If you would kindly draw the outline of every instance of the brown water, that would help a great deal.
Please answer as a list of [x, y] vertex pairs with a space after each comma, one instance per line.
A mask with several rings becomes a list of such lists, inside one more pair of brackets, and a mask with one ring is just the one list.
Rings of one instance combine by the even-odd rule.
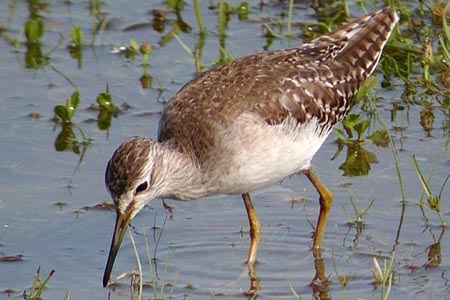
[[[0, 10], [1, 35], [0, 46], [0, 226], [0, 255], [21, 257], [13, 261], [0, 261], [0, 291], [5, 291], [1, 299], [19, 299], [24, 289], [30, 288], [36, 270], [40, 265], [43, 278], [52, 270], [56, 271], [43, 294], [46, 299], [95, 299], [130, 299], [130, 277], [122, 278], [114, 289], [102, 288], [101, 281], [114, 224], [115, 212], [94, 207], [110, 200], [103, 183], [104, 168], [111, 154], [121, 141], [133, 135], [155, 136], [162, 104], [195, 74], [194, 58], [173, 38], [163, 46], [157, 43], [174, 28], [175, 13], [168, 13], [164, 32], [154, 31], [152, 9], [168, 10], [164, 3], [133, 1], [104, 1], [98, 14], [91, 13], [86, 2], [49, 2], [40, 7], [46, 30], [40, 44], [44, 58], [32, 55], [33, 51], [26, 42], [24, 28], [30, 17], [26, 1], [7, 1]], [[395, 141], [407, 203], [402, 207], [399, 181], [391, 148], [379, 148], [369, 141], [363, 148], [375, 154], [378, 160], [367, 176], [347, 177], [339, 168], [351, 154], [347, 147], [332, 161], [338, 147], [335, 134], [331, 135], [314, 159], [314, 168], [336, 195], [325, 238], [323, 257], [330, 283], [321, 296], [337, 299], [380, 299], [382, 291], [372, 284], [372, 258], [377, 257], [380, 264], [395, 251], [394, 282], [389, 299], [448, 299], [449, 287], [448, 281], [450, 242], [436, 213], [419, 205], [423, 190], [411, 160], [415, 154], [426, 177], [434, 169], [431, 186], [437, 194], [449, 172], [450, 158], [446, 145], [449, 126], [448, 105], [441, 104], [442, 96], [430, 95], [435, 122], [427, 133], [420, 124], [421, 96], [411, 96], [406, 103], [404, 82], [394, 77], [392, 90], [376, 88], [377, 106]], [[160, 200], [155, 200], [133, 220], [134, 235], [143, 263], [145, 283], [158, 282], [158, 289], [146, 288], [144, 298], [185, 299], [243, 299], [250, 283], [245, 264], [249, 243], [247, 219], [241, 197], [218, 196], [190, 202], [166, 201], [175, 209], [171, 219]], [[296, 299], [294, 291], [307, 300], [314, 297], [310, 282], [315, 273], [311, 245], [312, 225], [316, 222], [318, 207], [317, 194], [305, 177], [298, 175], [253, 194], [254, 203], [262, 224], [263, 233], [258, 253], [257, 276], [261, 277], [259, 299]], [[259, 1], [253, 1], [248, 21], [241, 21], [233, 14], [227, 28], [226, 51], [236, 57], [263, 50], [268, 41], [262, 34], [262, 26], [288, 12], [287, 6], [274, 1], [260, 8]], [[81, 103], [71, 120], [77, 125], [72, 128], [78, 142], [82, 141], [81, 129], [91, 142], [77, 145], [84, 155], [55, 150], [55, 141], [63, 128], [52, 121], [55, 105], [63, 105], [77, 88], [81, 94]], [[217, 12], [204, 3], [201, 7], [208, 30], [201, 58], [202, 65], [209, 66], [220, 57]], [[116, 51], [122, 45], [128, 46], [130, 39], [154, 44], [147, 71], [152, 77], [152, 88], [144, 89], [139, 80], [145, 72], [139, 54], [132, 61]], [[97, 97], [108, 86], [114, 102], [121, 110], [106, 132], [97, 125], [98, 111], [92, 109]], [[123, 244], [113, 271], [113, 279], [123, 272], [137, 271], [135, 255], [128, 235]], [[179, 38], [192, 50], [199, 41], [192, 3], [188, 2], [181, 11], [182, 19], [193, 27], [190, 33], [179, 32]], [[81, 60], [72, 58], [69, 50], [71, 25], [83, 27], [85, 38]], [[307, 3], [297, 3], [294, 12], [294, 22], [317, 22], [314, 12]], [[279, 49], [302, 43], [297, 34], [305, 27], [293, 26], [294, 40], [275, 39], [269, 49]], [[374, 200], [362, 227], [349, 225], [356, 217], [351, 204], [351, 198], [362, 211]], [[449, 219], [450, 191], [448, 183], [442, 195], [442, 208], [445, 218]], [[151, 272], [146, 256], [144, 235], [148, 235], [148, 242], [158, 270]], [[374, 119], [366, 136], [383, 127]], [[365, 12], [352, 5], [353, 18]], [[342, 276], [349, 280], [345, 288], [339, 283]], [[429, 252], [437, 255], [430, 267]], [[418, 70], [413, 79], [421, 78]], [[97, 27], [95, 37], [90, 31]]]

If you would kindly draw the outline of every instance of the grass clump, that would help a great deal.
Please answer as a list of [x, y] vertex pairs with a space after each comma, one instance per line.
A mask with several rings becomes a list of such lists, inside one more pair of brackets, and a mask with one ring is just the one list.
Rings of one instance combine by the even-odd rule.
[[48, 276], [43, 280], [40, 274], [40, 271], [41, 267], [39, 266], [35, 274], [33, 283], [28, 294], [26, 290], [24, 290], [23, 294], [23, 298], [29, 300], [34, 300], [41, 299], [42, 294], [52, 276], [54, 275], [55, 271], [56, 270], [51, 270]]

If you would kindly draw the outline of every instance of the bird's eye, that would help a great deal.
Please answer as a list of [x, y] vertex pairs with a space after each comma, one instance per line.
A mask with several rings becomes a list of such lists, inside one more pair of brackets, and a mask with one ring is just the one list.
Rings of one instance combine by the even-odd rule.
[[144, 191], [148, 188], [148, 183], [149, 182], [145, 181], [142, 183], [136, 188], [135, 193], [136, 194], [138, 194]]

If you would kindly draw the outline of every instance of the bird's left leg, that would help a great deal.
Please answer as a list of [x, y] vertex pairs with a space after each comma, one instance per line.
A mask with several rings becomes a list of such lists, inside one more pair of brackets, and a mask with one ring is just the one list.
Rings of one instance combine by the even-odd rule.
[[242, 194], [248, 217], [250, 229], [250, 234], [251, 242], [248, 255], [247, 263], [249, 267], [254, 265], [256, 258], [261, 232], [261, 226], [256, 212], [253, 206], [249, 193], [244, 193], [246, 194]]

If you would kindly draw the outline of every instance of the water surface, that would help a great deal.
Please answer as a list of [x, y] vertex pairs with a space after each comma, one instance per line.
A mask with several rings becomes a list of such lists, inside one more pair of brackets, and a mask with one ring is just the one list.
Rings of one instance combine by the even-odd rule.
[[[90, 10], [86, 2], [41, 2], [39, 12], [46, 26], [39, 44], [43, 56], [35, 56], [25, 36], [25, 23], [32, 19], [27, 2], [9, 1], [0, 11], [1, 36], [0, 51], [0, 190], [0, 255], [21, 257], [15, 261], [0, 262], [0, 290], [6, 291], [2, 298], [16, 299], [31, 286], [36, 269], [41, 265], [41, 277], [56, 270], [42, 296], [46, 299], [119, 299], [130, 298], [130, 279], [127, 275], [113, 288], [102, 288], [101, 282], [109, 248], [115, 217], [113, 210], [95, 207], [110, 200], [103, 183], [104, 168], [111, 154], [121, 141], [133, 135], [156, 136], [159, 114], [165, 102], [195, 74], [194, 59], [176, 39], [159, 44], [176, 26], [177, 16], [163, 2], [133, 1], [103, 1], [98, 12]], [[368, 141], [363, 148], [375, 154], [379, 163], [370, 164], [370, 172], [364, 176], [345, 176], [340, 168], [355, 152], [346, 147], [332, 160], [338, 150], [337, 137], [333, 132], [313, 160], [315, 170], [334, 192], [335, 200], [324, 242], [323, 258], [330, 283], [319, 296], [309, 285], [315, 273], [311, 250], [313, 229], [318, 213], [317, 193], [304, 176], [296, 175], [278, 184], [253, 193], [254, 204], [261, 220], [263, 233], [258, 254], [257, 274], [261, 279], [258, 299], [295, 299], [298, 292], [304, 300], [315, 297], [341, 299], [380, 299], [381, 291], [372, 282], [373, 256], [381, 262], [395, 253], [394, 278], [390, 299], [447, 299], [450, 242], [436, 213], [418, 204], [423, 192], [411, 159], [415, 154], [426, 177], [433, 170], [431, 187], [437, 194], [449, 172], [448, 132], [449, 126], [448, 99], [438, 94], [405, 96], [405, 83], [393, 75], [391, 89], [378, 87], [370, 94], [377, 97], [377, 112], [381, 115], [395, 143], [407, 203], [402, 205], [401, 190], [391, 148], [378, 147]], [[144, 282], [157, 281], [158, 288], [145, 288], [145, 298], [158, 298], [161, 292], [165, 299], [243, 299], [250, 283], [245, 264], [249, 243], [247, 218], [241, 198], [237, 196], [218, 196], [190, 202], [166, 201], [175, 210], [171, 217], [157, 198], [133, 220], [133, 232], [144, 267]], [[301, 33], [320, 18], [307, 1], [295, 3], [293, 39], [277, 38], [270, 42], [264, 35], [264, 26], [271, 26], [289, 11], [286, 5], [273, 0], [260, 7], [260, 1], [251, 1], [248, 20], [240, 20], [236, 14], [232, 14], [226, 31], [225, 50], [234, 57], [293, 46], [302, 43]], [[73, 117], [73, 130], [79, 151], [57, 151], [54, 144], [63, 128], [53, 121], [55, 105], [63, 105], [77, 89], [80, 93], [80, 104]], [[204, 41], [200, 65], [210, 68], [220, 57], [220, 39], [218, 33], [218, 11], [203, 3], [201, 7], [208, 33]], [[99, 94], [108, 89], [120, 112], [114, 117], [108, 130], [102, 130], [97, 122], [99, 111], [92, 108]], [[178, 36], [187, 47], [194, 50], [200, 41], [192, 4], [188, 1], [180, 12], [183, 21], [192, 27], [190, 31], [178, 31]], [[137, 271], [136, 257], [127, 235], [115, 263], [112, 279], [122, 273]], [[152, 43], [153, 49], [146, 71], [138, 53], [133, 60], [118, 52], [119, 47], [130, 45], [130, 39]], [[70, 29], [75, 24], [85, 31], [80, 60], [70, 52]], [[434, 117], [433, 125], [427, 132], [420, 122], [426, 96]], [[165, 27], [160, 33], [155, 30], [153, 12], [156, 8], [167, 13]], [[361, 211], [374, 201], [363, 221], [365, 226], [351, 225], [357, 219], [350, 199]], [[442, 193], [442, 209], [445, 217], [449, 218], [449, 184]], [[158, 267], [151, 271], [147, 258], [144, 235]], [[366, 136], [385, 127], [374, 116]], [[151, 75], [151, 88], [144, 88], [140, 80], [146, 74]], [[412, 74], [413, 82], [421, 82], [420, 63], [416, 61], [417, 71]], [[364, 10], [352, 4], [352, 18], [364, 14]], [[367, 119], [367, 110], [356, 107], [355, 111]], [[87, 136], [89, 143], [83, 143], [81, 131]], [[323, 11], [332, 10], [333, 5], [321, 7]], [[379, 70], [375, 75], [383, 82], [383, 75]], [[340, 284], [342, 277], [348, 281], [345, 287]]]

